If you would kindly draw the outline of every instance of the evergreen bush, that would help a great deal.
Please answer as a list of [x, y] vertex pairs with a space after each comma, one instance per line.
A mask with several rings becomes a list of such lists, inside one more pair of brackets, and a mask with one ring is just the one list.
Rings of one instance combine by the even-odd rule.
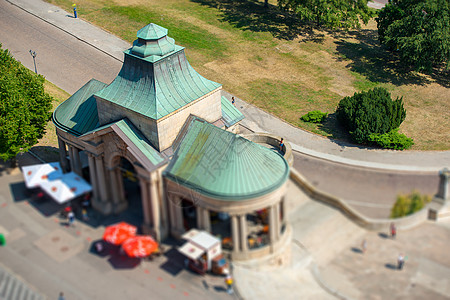
[[376, 88], [365, 92], [356, 93], [352, 96], [343, 98], [339, 103], [336, 111], [339, 122], [348, 129], [353, 139], [358, 143], [367, 143], [371, 134], [384, 134], [389, 132], [394, 129], [397, 129], [406, 117], [406, 112], [403, 106], [402, 98], [398, 98], [393, 101], [389, 92], [383, 88]]
[[369, 139], [368, 140], [374, 143], [383, 148], [389, 149], [402, 150], [410, 148], [414, 144], [413, 139], [409, 138], [405, 135], [398, 132], [398, 129], [394, 129], [384, 134], [373, 134], [369, 135]]
[[302, 120], [306, 122], [317, 123], [323, 122], [325, 118], [326, 118], [328, 114], [320, 111], [318, 110], [313, 110], [315, 111], [311, 111], [301, 117], [301, 121]]

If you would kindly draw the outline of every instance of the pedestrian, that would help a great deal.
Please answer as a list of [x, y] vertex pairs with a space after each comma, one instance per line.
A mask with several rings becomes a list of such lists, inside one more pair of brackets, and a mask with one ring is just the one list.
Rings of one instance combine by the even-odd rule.
[[88, 215], [87, 210], [86, 208], [82, 208], [82, 217], [84, 221], [89, 221], [89, 219]]
[[70, 211], [68, 214], [68, 220], [69, 226], [74, 226], [75, 216], [73, 212], [74, 211]]
[[60, 292], [58, 299], [59, 300], [65, 300], [65, 298], [63, 292]]
[[391, 238], [394, 239], [395, 239], [396, 235], [396, 227], [394, 223], [393, 222], [390, 224], [390, 228]]
[[233, 284], [233, 280], [230, 274], [228, 274], [230, 273], [226, 274], [225, 282], [227, 286], [227, 292], [228, 294], [232, 294], [233, 292], [232, 286]]
[[365, 238], [362, 242], [361, 246], [361, 250], [363, 254], [366, 252], [367, 248], [367, 242]]
[[279, 143], [279, 149], [281, 153], [283, 150], [284, 145], [284, 141], [282, 137]]
[[235, 103], [235, 99], [233, 95], [232, 99], [232, 103], [235, 107], [236, 106]]
[[401, 270], [402, 270], [405, 262], [405, 258], [404, 255], [400, 253], [397, 260], [398, 265], [398, 269]]

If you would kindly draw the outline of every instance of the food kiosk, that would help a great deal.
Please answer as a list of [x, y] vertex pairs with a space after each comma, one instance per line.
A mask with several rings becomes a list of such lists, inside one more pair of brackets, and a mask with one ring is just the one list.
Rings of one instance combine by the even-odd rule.
[[215, 274], [227, 274], [229, 270], [228, 264], [223, 255], [221, 247], [221, 241], [206, 231], [200, 231], [196, 229], [192, 229], [186, 233], [181, 237], [188, 241], [179, 248], [179, 252], [187, 257], [186, 264], [187, 267], [196, 272], [203, 275], [209, 271]]

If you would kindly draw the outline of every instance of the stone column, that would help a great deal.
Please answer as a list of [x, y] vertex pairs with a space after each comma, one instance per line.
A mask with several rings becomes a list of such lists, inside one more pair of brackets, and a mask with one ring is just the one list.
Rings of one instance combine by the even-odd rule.
[[171, 232], [175, 235], [180, 235], [184, 232], [182, 215], [181, 206], [181, 200], [178, 195], [173, 194], [169, 194], [168, 199], [169, 197], [168, 207], [169, 205], [170, 222]]
[[203, 227], [205, 231], [210, 232], [211, 232], [210, 214], [209, 210], [205, 209], [203, 209]]
[[66, 144], [60, 137], [58, 137], [59, 153], [60, 157], [60, 161], [63, 172], [67, 172], [68, 170], [69, 163], [67, 159]]
[[197, 228], [200, 229], [204, 229], [203, 224], [203, 208], [196, 206], [196, 216]]
[[269, 209], [269, 229], [270, 245], [273, 246], [273, 245], [276, 240], [276, 222], [277, 218], [275, 214], [276, 213], [275, 206], [276, 205], [272, 205]]
[[97, 199], [99, 196], [98, 189], [97, 176], [95, 162], [93, 155], [89, 153], [88, 155], [89, 169], [90, 179], [92, 187], [92, 194], [94, 199]]
[[70, 171], [75, 171], [74, 159], [73, 146], [69, 145], [68, 146], [68, 150], [70, 162]]
[[73, 171], [80, 176], [82, 176], [82, 169], [80, 156], [79, 151], [79, 149], [75, 147], [72, 148], [73, 153], [74, 165], [73, 163], [74, 168]]
[[93, 158], [95, 162], [96, 176], [97, 180], [96, 180], [98, 188], [98, 193], [99, 197], [92, 202], [93, 207], [104, 214], [110, 214], [112, 211], [112, 204], [108, 198], [108, 193], [106, 185], [105, 171], [104, 169], [103, 160], [101, 156]]
[[232, 236], [233, 252], [240, 252], [239, 230], [238, 225], [237, 217], [236, 215], [232, 215], [231, 218], [231, 226]]
[[245, 214], [239, 216], [240, 230], [240, 238], [241, 248], [242, 252], [247, 252], [248, 248], [248, 243], [247, 234], [248, 236], [247, 229], [247, 225], [246, 216]]
[[146, 179], [142, 178], [139, 178], [140, 183], [141, 195], [142, 206], [143, 210], [144, 222], [143, 226], [144, 232], [148, 232], [148, 231], [151, 227], [150, 205], [149, 192], [149, 183]]
[[273, 206], [274, 207], [275, 221], [275, 239], [278, 240], [279, 240], [281, 228], [280, 225], [280, 201]]
[[160, 231], [161, 229], [161, 235], [162, 239], [166, 238], [168, 235], [169, 224], [168, 219], [168, 209], [167, 204], [168, 206], [168, 201], [167, 196], [164, 191], [164, 181], [162, 177], [162, 173], [159, 169], [156, 174], [157, 174], [158, 199], [159, 198], [160, 200], [160, 205], [161, 205], [160, 209], [161, 226]]
[[158, 189], [157, 185], [157, 181], [155, 177], [156, 174], [152, 173], [150, 175], [150, 181], [151, 183], [150, 188], [151, 206], [153, 225], [155, 233], [155, 237], [158, 242], [160, 241], [160, 207], [160, 203], [157, 190]]

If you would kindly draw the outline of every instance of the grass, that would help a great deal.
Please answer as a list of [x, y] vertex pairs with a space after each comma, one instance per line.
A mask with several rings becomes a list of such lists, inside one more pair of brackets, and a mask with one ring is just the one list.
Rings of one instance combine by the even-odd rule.
[[[222, 83], [224, 88], [239, 97], [299, 127], [321, 135], [348, 140], [348, 135], [338, 126], [333, 114], [339, 100], [355, 92], [381, 86], [390, 90], [394, 98], [403, 95], [407, 116], [399, 131], [415, 140], [414, 150], [439, 150], [450, 149], [450, 94], [448, 81], [408, 71], [399, 64], [396, 58], [379, 45], [376, 24], [373, 20], [361, 29], [339, 32], [325, 32], [314, 30], [292, 18], [277, 11], [274, 6], [268, 11], [262, 9], [263, 1], [195, 0], [81, 0], [76, 3], [79, 16], [130, 42], [136, 39], [136, 31], [151, 22], [167, 28], [170, 36], [180, 45], [186, 47], [186, 53], [191, 64], [200, 74], [214, 81]], [[319, 125], [302, 122], [299, 118], [310, 110], [319, 110], [330, 113], [329, 121]], [[47, 0], [71, 12], [72, 1], [62, 0]], [[270, 0], [269, 4], [276, 5], [276, 1]]]

